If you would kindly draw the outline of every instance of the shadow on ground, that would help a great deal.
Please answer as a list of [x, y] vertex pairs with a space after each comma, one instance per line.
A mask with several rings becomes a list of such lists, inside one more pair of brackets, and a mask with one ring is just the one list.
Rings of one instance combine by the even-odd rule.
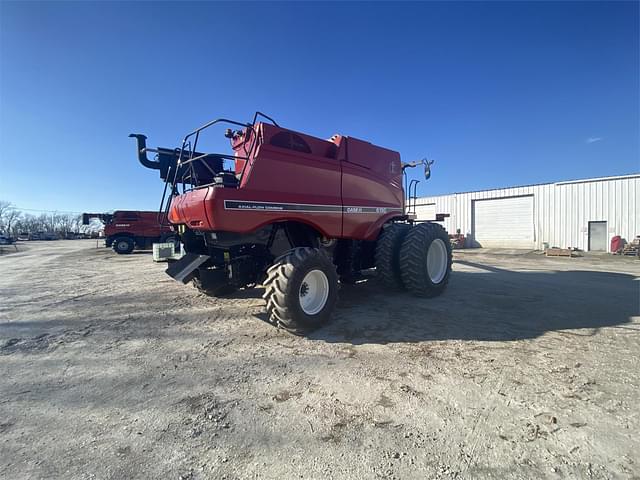
[[383, 344], [393, 342], [417, 342], [429, 340], [455, 340], [506, 341], [535, 338], [549, 331], [564, 331], [569, 334], [590, 336], [602, 327], [617, 327], [640, 331], [638, 325], [627, 325], [640, 310], [638, 284], [633, 275], [592, 271], [549, 271], [517, 272], [466, 261], [458, 261], [457, 264], [472, 267], [474, 271], [453, 271], [447, 291], [440, 297], [429, 299], [417, 298], [402, 292], [389, 292], [373, 280], [358, 285], [341, 287], [341, 298], [333, 323], [309, 335], [310, 339], [357, 344]]
[[[612, 327], [628, 329], [632, 333], [640, 332], [640, 326], [631, 322], [631, 317], [639, 314], [639, 284], [634, 275], [596, 271], [513, 271], [464, 260], [457, 262], [447, 290], [440, 297], [428, 299], [415, 297], [407, 293], [387, 291], [373, 276], [358, 285], [342, 285], [339, 302], [331, 324], [307, 335], [308, 339], [332, 343], [377, 344], [447, 340], [507, 341], [535, 338], [549, 331], [562, 331], [569, 335], [593, 336], [599, 328]], [[6, 313], [10, 321], [0, 323], [0, 336], [9, 340], [0, 351], [8, 354], [24, 347], [38, 352], [60, 338], [72, 340], [96, 329], [106, 331], [127, 329], [128, 338], [170, 335], [167, 325], [192, 324], [211, 325], [211, 331], [216, 332], [215, 322], [264, 321], [266, 316], [261, 302], [255, 302], [264, 293], [261, 288], [237, 291], [224, 299], [180, 297], [180, 289], [169, 289], [170, 301], [162, 295], [149, 297], [139, 292], [117, 293], [93, 292], [64, 298], [42, 298], [41, 313], [29, 319], [11, 318], [12, 305]]]

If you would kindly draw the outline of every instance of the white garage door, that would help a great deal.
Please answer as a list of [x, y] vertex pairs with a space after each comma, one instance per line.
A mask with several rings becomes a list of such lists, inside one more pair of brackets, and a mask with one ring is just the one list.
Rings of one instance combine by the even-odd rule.
[[534, 248], [533, 221], [533, 196], [516, 197], [482, 200], [474, 200], [474, 238], [482, 247], [523, 248]]

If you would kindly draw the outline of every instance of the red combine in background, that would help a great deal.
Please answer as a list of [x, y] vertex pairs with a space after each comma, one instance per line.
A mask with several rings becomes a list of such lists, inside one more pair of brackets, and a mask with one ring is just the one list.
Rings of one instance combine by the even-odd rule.
[[[250, 124], [223, 119], [214, 120], [188, 134], [178, 149], [146, 148], [146, 136], [136, 133], [138, 159], [146, 167], [158, 170], [166, 185], [160, 213], [177, 229], [187, 254], [167, 269], [168, 275], [185, 283], [192, 280], [198, 288], [215, 296], [262, 283], [270, 322], [298, 334], [328, 322], [336, 302], [339, 282], [355, 282], [363, 270], [375, 267], [379, 276], [386, 285], [427, 297], [439, 295], [446, 287], [451, 269], [451, 245], [446, 231], [438, 223], [418, 222], [405, 209], [403, 173], [406, 168], [424, 164], [426, 179], [430, 174], [430, 162], [426, 160], [402, 164], [399, 153], [352, 137], [337, 135], [325, 140], [284, 128], [258, 111]], [[213, 126], [227, 123], [233, 126], [224, 132], [231, 145], [231, 154], [198, 153], [197, 148], [204, 131]], [[148, 160], [146, 152], [156, 152], [156, 160]]]
[[83, 224], [87, 226], [92, 218], [96, 218], [104, 223], [105, 243], [107, 247], [112, 247], [117, 254], [130, 254], [134, 249], [150, 249], [153, 243], [171, 242], [178, 243], [178, 237], [169, 225], [164, 225], [159, 222], [158, 212], [144, 211], [130, 211], [120, 210], [110, 214], [103, 213], [101, 214], [83, 213]]

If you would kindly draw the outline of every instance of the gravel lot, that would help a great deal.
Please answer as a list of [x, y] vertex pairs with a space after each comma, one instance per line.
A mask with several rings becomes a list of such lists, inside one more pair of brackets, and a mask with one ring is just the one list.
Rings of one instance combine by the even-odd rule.
[[634, 259], [599, 257], [549, 259], [535, 254], [515, 256], [457, 252], [450, 287], [440, 298], [426, 300], [385, 292], [373, 279], [357, 286], [343, 286], [334, 323], [304, 339], [290, 335], [265, 324], [260, 289], [241, 292], [231, 298], [213, 300], [171, 280], [146, 252], [121, 257], [90, 240], [24, 243], [19, 252], [0, 256], [0, 478], [161, 479], [308, 478], [507, 478], [640, 478], [640, 315], [640, 262]]

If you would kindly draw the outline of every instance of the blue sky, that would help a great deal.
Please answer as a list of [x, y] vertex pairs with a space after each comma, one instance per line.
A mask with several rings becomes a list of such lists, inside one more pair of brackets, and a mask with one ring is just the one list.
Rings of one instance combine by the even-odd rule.
[[[155, 172], [138, 165], [129, 132], [147, 133], [151, 146], [175, 146], [186, 132], [217, 116], [249, 121], [255, 109], [269, 113], [284, 126], [324, 138], [340, 132], [400, 151], [404, 161], [426, 156], [436, 159], [431, 180], [420, 184], [419, 194], [426, 195], [588, 177], [640, 172], [639, 69], [639, 11], [637, 2], [365, 3], [112, 3], [0, 2], [0, 198], [24, 208], [69, 211], [98, 211], [157, 208], [163, 185]], [[222, 137], [211, 142], [211, 149], [227, 151]]]

